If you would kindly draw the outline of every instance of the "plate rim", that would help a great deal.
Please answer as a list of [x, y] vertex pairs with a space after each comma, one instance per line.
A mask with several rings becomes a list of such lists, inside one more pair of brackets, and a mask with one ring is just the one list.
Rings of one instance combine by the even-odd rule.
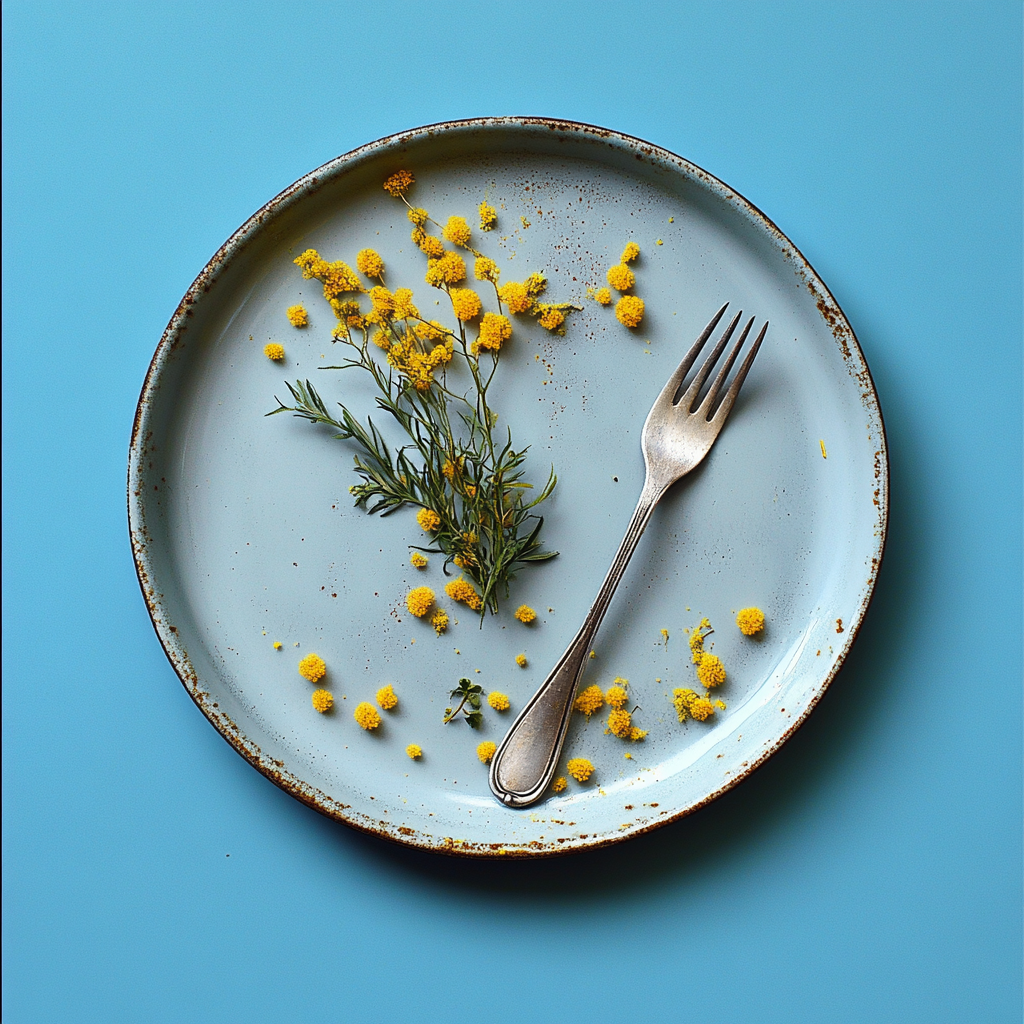
[[[170, 664], [193, 702], [237, 753], [284, 792], [331, 819], [402, 846], [454, 856], [525, 859], [568, 855], [621, 843], [692, 814], [719, 798], [764, 765], [808, 719], [844, 664], [872, 602], [888, 538], [890, 491], [890, 470], [885, 423], [873, 377], [851, 324], [832, 294], [800, 249], [754, 204], [710, 172], [663, 147], [619, 131], [568, 119], [531, 116], [501, 116], [451, 120], [419, 126], [377, 139], [335, 157], [296, 180], [258, 209], [219, 247], [184, 294], [163, 333], [147, 369], [133, 419], [127, 471], [127, 504], [129, 535], [137, 579], [156, 635]], [[298, 778], [263, 753], [206, 694], [176, 631], [163, 612], [161, 595], [152, 584], [152, 566], [148, 551], [143, 479], [150, 407], [162, 370], [192, 315], [192, 308], [231, 260], [266, 223], [351, 164], [379, 151], [398, 150], [423, 136], [470, 128], [487, 129], [549, 129], [554, 134], [598, 136], [638, 156], [673, 165], [699, 181], [763, 227], [787, 249], [816, 302], [819, 312], [846, 356], [856, 355], [862, 369], [856, 373], [864, 400], [869, 401], [879, 428], [876, 480], [881, 482], [875, 550], [863, 599], [833, 665], [813, 693], [804, 710], [770, 747], [702, 800], [622, 834], [606, 834], [568, 845], [507, 847], [499, 843], [460, 843], [448, 837], [427, 836], [393, 823], [390, 829], [376, 827], [346, 813], [350, 807]]]

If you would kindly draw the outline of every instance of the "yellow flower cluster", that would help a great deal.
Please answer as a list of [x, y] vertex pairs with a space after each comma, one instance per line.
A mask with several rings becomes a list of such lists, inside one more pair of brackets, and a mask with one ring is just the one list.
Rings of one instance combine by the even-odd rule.
[[[635, 286], [635, 273], [626, 264], [633, 262], [640, 256], [639, 246], [634, 242], [629, 242], [623, 251], [619, 263], [612, 266], [606, 272], [607, 281], [611, 288], [621, 293], [629, 292]], [[638, 327], [644, 317], [645, 307], [643, 300], [635, 295], [623, 294], [616, 304], [615, 310], [616, 318], [625, 326], [632, 329]], [[601, 305], [611, 305], [612, 295], [610, 289], [602, 287], [591, 293], [595, 301]]]
[[707, 689], [717, 686], [724, 682], [726, 678], [726, 673], [722, 662], [716, 655], [709, 653], [704, 653], [696, 669], [698, 681]]
[[442, 231], [443, 237], [453, 244], [464, 248], [468, 246], [471, 235], [471, 230], [465, 218], [458, 216], [450, 216]]
[[379, 706], [384, 710], [389, 711], [394, 709], [398, 704], [398, 699], [391, 684], [387, 684], [376, 692], [376, 700]]
[[407, 217], [413, 224], [421, 227], [426, 223], [429, 218], [428, 212], [422, 208], [414, 208], [410, 207], [407, 212]]
[[410, 557], [410, 563], [419, 570], [427, 566], [429, 559], [419, 551], [414, 551]]
[[622, 708], [614, 708], [609, 714], [607, 723], [609, 732], [621, 738], [625, 738], [629, 736], [631, 728], [631, 716], [629, 712]]
[[333, 706], [333, 695], [328, 691], [324, 689], [317, 689], [312, 695], [311, 699], [314, 709], [321, 714], [329, 712]]
[[454, 314], [459, 321], [466, 322], [472, 320], [480, 313], [482, 303], [478, 293], [468, 288], [453, 288], [449, 292]]
[[382, 187], [394, 197], [399, 197], [404, 196], [414, 183], [415, 179], [412, 173], [407, 170], [399, 170], [386, 179]]
[[755, 607], [742, 609], [736, 616], [736, 623], [742, 634], [748, 636], [752, 636], [763, 630], [765, 623], [765, 617], [763, 612], [759, 609]]
[[417, 617], [424, 617], [433, 605], [435, 596], [433, 590], [428, 587], [422, 586], [410, 590], [406, 598], [406, 605], [411, 614]]
[[485, 201], [480, 203], [478, 209], [480, 225], [480, 229], [484, 231], [490, 231], [497, 225], [497, 211]]
[[482, 605], [482, 598], [469, 581], [460, 576], [458, 579], [452, 581], [445, 586], [445, 591], [449, 598], [455, 601], [465, 603], [474, 611], [478, 611]]
[[367, 277], [374, 278], [382, 278], [384, 274], [385, 266], [383, 259], [375, 250], [367, 248], [358, 252], [356, 258], [356, 265], [358, 270]]
[[628, 684], [628, 680], [617, 677], [614, 681], [613, 685], [608, 689], [605, 695], [605, 700], [612, 708], [621, 708], [626, 703], [627, 695], [626, 687]]
[[507, 711], [510, 706], [510, 701], [507, 695], [493, 690], [488, 697], [488, 703], [491, 708], [500, 712]]
[[417, 523], [424, 531], [429, 532], [435, 531], [441, 523], [439, 514], [430, 508], [423, 508], [417, 514]]
[[586, 782], [592, 775], [594, 771], [594, 766], [590, 761], [584, 758], [574, 758], [569, 760], [566, 766], [567, 772], [577, 781], [581, 783]]
[[474, 355], [478, 355], [481, 350], [499, 351], [503, 343], [512, 336], [512, 325], [506, 316], [491, 312], [486, 312], [481, 319], [478, 337], [471, 345], [471, 350]]
[[431, 623], [438, 636], [445, 632], [449, 624], [449, 617], [447, 612], [442, 609], [437, 609], [431, 619]]
[[713, 631], [707, 618], [703, 618], [697, 627], [690, 631], [688, 643], [698, 682], [706, 689], [703, 697], [691, 689], [674, 689], [672, 701], [680, 722], [689, 717], [697, 721], [705, 721], [715, 713], [716, 707], [725, 710], [726, 704], [720, 700], [711, 701], [710, 690], [726, 681], [726, 673], [723, 662], [717, 655], [705, 650], [705, 642]]
[[428, 391], [434, 381], [434, 374], [440, 369], [447, 366], [451, 361], [453, 353], [453, 342], [450, 336], [427, 351], [424, 350], [418, 334], [413, 331], [405, 331], [401, 341], [394, 340], [387, 349], [387, 362], [406, 377], [417, 391]]
[[560, 793], [566, 790], [568, 784], [565, 777], [556, 777], [551, 784], [551, 789], [553, 793]]
[[271, 342], [264, 346], [264, 355], [269, 359], [273, 361], [279, 361], [284, 359], [285, 353], [284, 347], [280, 344]]
[[496, 284], [500, 275], [500, 269], [495, 261], [485, 256], [479, 256], [474, 263], [474, 276], [477, 280], [486, 281]]
[[536, 620], [537, 616], [535, 610], [524, 604], [519, 606], [513, 616], [523, 624], [529, 624]]
[[591, 685], [580, 692], [577, 696], [574, 702], [574, 709], [588, 716], [588, 717], [604, 705], [604, 695], [598, 685]]
[[365, 730], [372, 730], [377, 728], [381, 725], [382, 721], [380, 714], [369, 702], [360, 702], [354, 710], [353, 716], [358, 725]]
[[421, 747], [416, 744], [409, 744], [406, 748], [406, 754], [411, 759], [418, 759], [422, 757], [423, 753]]
[[691, 689], [673, 689], [673, 704], [675, 708], [680, 722], [686, 721], [687, 716], [702, 722], [714, 714], [715, 707], [709, 699], [701, 696]]
[[519, 653], [515, 658], [516, 663], [519, 667], [524, 668], [527, 666], [527, 658], [525, 653]]
[[323, 659], [315, 653], [310, 653], [300, 660], [298, 667], [299, 674], [312, 683], [318, 682], [326, 673], [326, 665]]
[[428, 268], [425, 279], [429, 285], [439, 288], [458, 284], [466, 279], [466, 267], [465, 262], [461, 255], [452, 251], [442, 250], [441, 256], [428, 260]]
[[302, 304], [298, 304], [290, 306], [286, 310], [286, 314], [287, 318], [292, 325], [299, 328], [308, 326], [309, 320], [307, 311]]
[[492, 741], [483, 741], [477, 746], [476, 751], [478, 758], [482, 763], [487, 764], [491, 761], [498, 746]]

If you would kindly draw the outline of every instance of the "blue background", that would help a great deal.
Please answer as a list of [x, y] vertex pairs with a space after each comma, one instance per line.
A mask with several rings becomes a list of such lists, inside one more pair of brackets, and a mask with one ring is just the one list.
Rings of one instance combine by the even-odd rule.
[[[1018, 1022], [1021, 1014], [1021, 211], [1021, 7], [1017, 2], [584, 4], [4, 3], [4, 989], [5, 1022], [449, 1021]], [[297, 804], [246, 765], [201, 717], [163, 658], [136, 583], [125, 526], [125, 464], [134, 405], [153, 349], [180, 296], [220, 243], [260, 205], [306, 171], [355, 146], [409, 126], [457, 117], [514, 113], [560, 116], [606, 125], [668, 147], [718, 175], [773, 217], [821, 273], [859, 333], [886, 415], [892, 465], [891, 534], [875, 600], [847, 665], [809, 722], [763, 770], [702, 813], [617, 848], [550, 862], [482, 864], [413, 853], [354, 833]]]

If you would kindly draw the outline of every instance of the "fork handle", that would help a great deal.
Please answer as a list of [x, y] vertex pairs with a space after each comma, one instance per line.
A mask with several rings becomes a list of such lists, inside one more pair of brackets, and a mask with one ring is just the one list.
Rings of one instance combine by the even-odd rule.
[[607, 611], [617, 587], [657, 504], [666, 488], [655, 486], [649, 475], [624, 537], [595, 600], [582, 626], [552, 671], [515, 720], [493, 756], [489, 778], [492, 793], [507, 806], [516, 808], [531, 805], [543, 795], [555, 772], [570, 720], [576, 688], [583, 674], [593, 641]]

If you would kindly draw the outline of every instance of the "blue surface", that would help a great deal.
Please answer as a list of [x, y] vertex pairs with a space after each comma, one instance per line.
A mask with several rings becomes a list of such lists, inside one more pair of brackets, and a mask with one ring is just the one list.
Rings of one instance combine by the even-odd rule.
[[[520, 14], [488, 5], [4, 4], [4, 1022], [646, 1020], [740, 1022], [1021, 1020], [1021, 10], [1019, 4], [817, 4], [527, 5]], [[417, 123], [493, 113], [541, 113], [604, 124], [657, 142], [708, 168], [765, 210], [804, 251], [849, 314], [873, 371], [889, 433], [893, 477], [890, 545], [874, 603], [848, 664], [806, 727], [755, 777], [695, 817], [612, 850], [545, 863], [472, 864], [417, 854], [357, 835], [300, 806], [244, 764], [195, 709], [163, 657], [136, 585], [124, 517], [125, 460], [135, 401], [154, 346], [179, 297], [218, 245], [257, 207], [308, 169], [358, 144]]]

